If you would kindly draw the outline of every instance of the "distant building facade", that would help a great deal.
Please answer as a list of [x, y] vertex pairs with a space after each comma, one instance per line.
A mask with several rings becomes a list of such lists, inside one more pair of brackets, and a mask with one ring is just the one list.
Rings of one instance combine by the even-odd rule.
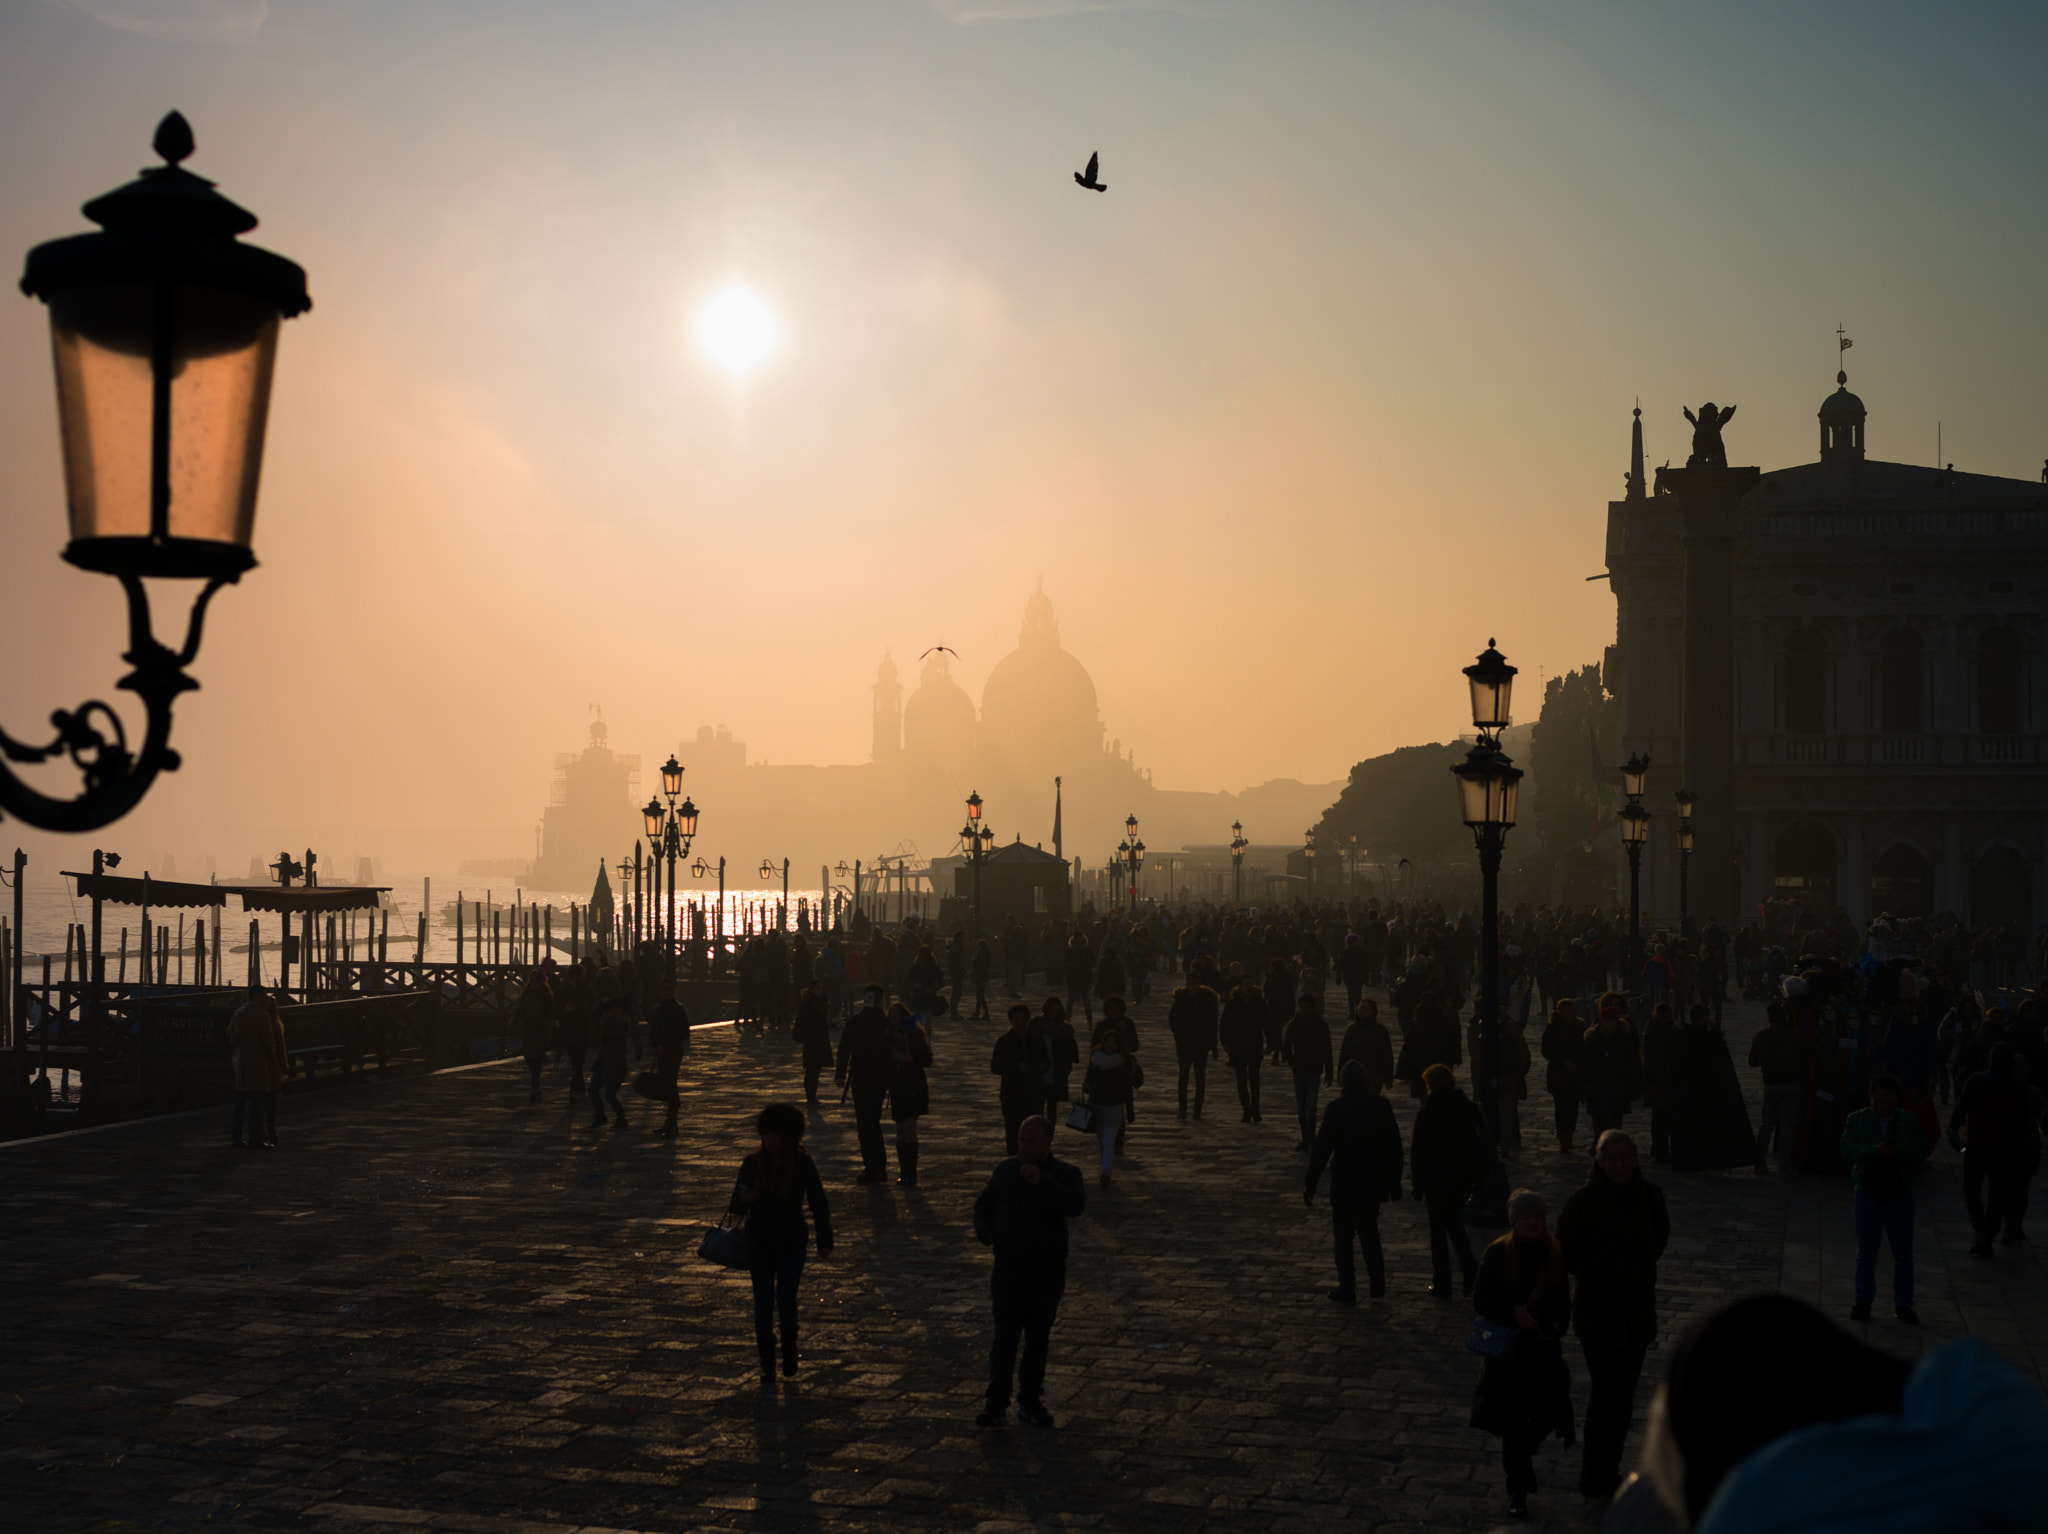
[[588, 744], [582, 752], [558, 754], [550, 803], [542, 813], [540, 852], [528, 879], [534, 888], [546, 890], [589, 891], [598, 863], [630, 851], [641, 824], [635, 800], [640, 758], [613, 752], [608, 743], [608, 727], [601, 718], [591, 723]]
[[[2048, 694], [2043, 668], [2043, 602], [2048, 599], [2048, 483], [1874, 460], [1865, 451], [1866, 409], [1842, 376], [1821, 407], [1818, 460], [1765, 473], [1739, 506], [1734, 593], [1736, 714], [1735, 767], [1739, 912], [1693, 910], [1696, 918], [1749, 919], [1774, 895], [1838, 906], [1860, 927], [1882, 911], [1899, 917], [1953, 911], [1974, 926], [2015, 921], [2032, 928], [2048, 910], [2048, 764], [2043, 760]], [[1621, 697], [1620, 754], [1646, 750], [1653, 762], [1646, 802], [1656, 817], [1644, 860], [1644, 907], [1665, 920], [1679, 907], [1673, 792], [1686, 784], [1680, 727], [1684, 622], [1683, 560], [1674, 498], [1646, 493], [1638, 418], [1626, 498], [1608, 504], [1606, 564], [1617, 603], [1617, 637], [1604, 666], [1606, 686]]]

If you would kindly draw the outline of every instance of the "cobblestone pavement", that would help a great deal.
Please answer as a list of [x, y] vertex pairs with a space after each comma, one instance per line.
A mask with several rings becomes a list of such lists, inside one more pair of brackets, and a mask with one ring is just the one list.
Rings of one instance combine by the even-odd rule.
[[[1393, 1292], [1351, 1311], [1331, 1304], [1327, 1205], [1305, 1211], [1287, 1085], [1268, 1073], [1266, 1123], [1244, 1126], [1220, 1066], [1204, 1120], [1175, 1122], [1168, 1039], [1158, 998], [1140, 1010], [1151, 1074], [1115, 1188], [1090, 1187], [1057, 1330], [1047, 1397], [1061, 1427], [978, 1433], [971, 1424], [985, 1382], [987, 1253], [971, 1238], [970, 1202], [1001, 1150], [985, 1026], [940, 1022], [920, 1189], [855, 1188], [851, 1106], [819, 1109], [810, 1142], [830, 1187], [841, 1244], [804, 1276], [806, 1363], [798, 1384], [759, 1388], [744, 1280], [694, 1260], [697, 1231], [722, 1206], [761, 1101], [801, 1096], [787, 1040], [705, 1028], [685, 1069], [687, 1113], [679, 1142], [650, 1138], [654, 1106], [635, 1102], [631, 1132], [592, 1131], [554, 1068], [545, 1105], [530, 1108], [517, 1062], [286, 1101], [279, 1152], [232, 1152], [225, 1109], [14, 1146], [0, 1152], [0, 1522], [33, 1529], [259, 1527], [347, 1530], [1037, 1528], [1488, 1529], [1503, 1509], [1495, 1443], [1465, 1426], [1477, 1361], [1463, 1351], [1465, 1306], [1429, 1300], [1420, 1211], [1405, 1201], [1385, 1213]], [[1852, 1246], [1842, 1182], [1654, 1172], [1670, 1193], [1675, 1237], [1662, 1271], [1667, 1341], [1694, 1315], [1744, 1293], [1781, 1288], [1845, 1313]], [[2048, 1285], [2031, 1247], [1972, 1263], [1954, 1159], [1943, 1153], [1922, 1183], [1920, 1331], [1873, 1323], [1872, 1340], [1906, 1353], [1976, 1332], [2040, 1376], [2048, 1355]], [[1541, 1091], [1523, 1109], [1527, 1145], [1512, 1175], [1559, 1199], [1585, 1175], [1586, 1160], [1558, 1155]], [[1584, 1527], [1572, 1488], [1578, 1460], [1551, 1443], [1539, 1457], [1538, 1516], [1551, 1527]], [[1749, 1007], [1730, 1019], [1738, 1060], [1758, 1019]], [[1093, 1144], [1062, 1130], [1058, 1153], [1083, 1164]]]

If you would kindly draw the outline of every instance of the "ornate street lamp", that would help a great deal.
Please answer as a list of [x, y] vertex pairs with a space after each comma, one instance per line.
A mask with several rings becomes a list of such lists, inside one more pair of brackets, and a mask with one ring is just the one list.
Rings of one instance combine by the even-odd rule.
[[[194, 149], [190, 127], [173, 111], [158, 126], [153, 147], [165, 162], [83, 207], [101, 231], [49, 241], [30, 250], [20, 286], [49, 306], [71, 537], [63, 556], [71, 565], [117, 577], [128, 601], [130, 673], [116, 685], [142, 699], [147, 725], [139, 750], [131, 750], [122, 719], [99, 700], [51, 716], [55, 734], [47, 745], [25, 744], [0, 731], [0, 756], [31, 765], [65, 754], [84, 777], [83, 792], [67, 801], [40, 794], [0, 765], [0, 810], [45, 830], [79, 832], [111, 824], [140, 802], [159, 773], [181, 765], [168, 743], [175, 698], [199, 685], [185, 673], [198, 652], [206, 609], [216, 591], [254, 567], [253, 527], [270, 389], [281, 322], [310, 309], [303, 270], [291, 261], [237, 240], [258, 220], [179, 165]], [[172, 651], [153, 635], [145, 578], [202, 580], [181, 649]]]
[[1233, 864], [1234, 893], [1233, 907], [1242, 906], [1242, 868], [1245, 852], [1249, 845], [1240, 822], [1232, 822], [1233, 839], [1229, 845]]
[[1621, 766], [1625, 795], [1631, 799], [1640, 799], [1644, 792], [1647, 774], [1651, 765], [1650, 758], [1644, 753], [1636, 752]]
[[1316, 882], [1315, 878], [1316, 836], [1315, 829], [1311, 827], [1304, 830], [1304, 855], [1308, 872], [1308, 879], [1312, 894]]
[[1640, 936], [1640, 869], [1643, 848], [1648, 839], [1652, 817], [1650, 811], [1637, 800], [1631, 799], [1620, 812], [1622, 834], [1630, 869], [1630, 970], [1628, 981], [1631, 986], [1641, 973]]
[[[678, 946], [677, 863], [688, 856], [698, 827], [699, 811], [689, 797], [677, 803], [685, 770], [672, 753], [660, 770], [662, 798], [652, 796], [642, 812], [651, 854], [650, 881], [659, 897], [663, 861], [666, 860], [667, 896], [661, 915], [660, 928], [664, 936], [667, 980], [675, 982]], [[690, 868], [694, 878], [702, 878], [707, 869], [701, 858]]]
[[1515, 823], [1518, 789], [1523, 773], [1499, 748], [1498, 734], [1510, 721], [1509, 705], [1515, 668], [1507, 664], [1490, 639], [1488, 647], [1464, 673], [1470, 685], [1473, 719], [1479, 738], [1464, 760], [1452, 768], [1458, 784], [1462, 820], [1473, 833], [1482, 871], [1481, 975], [1476, 1010], [1478, 1049], [1474, 1062], [1474, 1086], [1490, 1137], [1497, 1145], [1500, 1131], [1499, 1075], [1498, 878], [1505, 836]]
[[982, 874], [981, 865], [985, 844], [994, 835], [981, 825], [983, 802], [977, 791], [971, 791], [966, 803], [967, 820], [962, 832], [972, 869], [972, 906], [973, 934], [978, 941], [982, 933], [983, 916], [982, 907]]

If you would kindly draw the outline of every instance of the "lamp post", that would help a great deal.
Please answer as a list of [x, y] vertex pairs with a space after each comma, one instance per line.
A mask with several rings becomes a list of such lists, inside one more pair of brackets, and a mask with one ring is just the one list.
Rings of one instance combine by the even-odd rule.
[[676, 863], [688, 855], [697, 830], [699, 810], [687, 796], [677, 803], [685, 770], [672, 753], [660, 770], [663, 800], [651, 796], [643, 812], [646, 832], [655, 860], [655, 876], [658, 884], [660, 859], [666, 858], [668, 888], [663, 921], [666, 978], [672, 985], [676, 979]]
[[1681, 951], [1683, 956], [1681, 1004], [1691, 1000], [1691, 982], [1695, 967], [1695, 937], [1689, 915], [1689, 863], [1694, 845], [1694, 829], [1690, 820], [1698, 797], [1691, 789], [1682, 787], [1675, 794], [1679, 816], [1676, 833], [1679, 868], [1679, 890]]
[[1119, 859], [1127, 882], [1129, 914], [1135, 915], [1139, 874], [1146, 852], [1145, 844], [1137, 837], [1138, 821], [1133, 813], [1128, 816], [1125, 824], [1127, 837], [1118, 847]]
[[[215, 593], [256, 565], [251, 544], [269, 393], [281, 322], [312, 307], [300, 266], [236, 239], [258, 220], [179, 165], [195, 147], [186, 119], [173, 111], [158, 125], [153, 146], [165, 162], [82, 209], [102, 229], [40, 244], [29, 251], [20, 287], [49, 306], [71, 538], [62, 557], [76, 567], [117, 577], [127, 600], [130, 672], [116, 685], [141, 699], [147, 723], [138, 749], [131, 749], [123, 720], [101, 700], [51, 714], [54, 737], [40, 746], [0, 733], [0, 760], [34, 764], [64, 754], [84, 778], [82, 792], [66, 800], [42, 794], [0, 764], [0, 811], [44, 830], [76, 833], [109, 825], [139, 804], [160, 772], [177, 770], [181, 757], [168, 745], [175, 699], [198, 686], [184, 670], [197, 656], [206, 610]], [[144, 578], [203, 581], [178, 651], [154, 636]]]
[[1304, 857], [1306, 861], [1308, 883], [1310, 887], [1310, 896], [1313, 897], [1316, 881], [1315, 877], [1316, 869], [1315, 859], [1316, 855], [1316, 831], [1311, 826], [1304, 831]]
[[1240, 822], [1233, 822], [1233, 840], [1229, 843], [1233, 867], [1233, 907], [1242, 907], [1242, 867], [1246, 850], [1249, 845]]
[[1500, 1128], [1498, 1081], [1498, 875], [1506, 832], [1514, 825], [1519, 782], [1523, 774], [1499, 748], [1498, 734], [1509, 725], [1512, 684], [1518, 668], [1508, 664], [1490, 639], [1488, 647], [1465, 672], [1470, 686], [1473, 719], [1479, 738], [1464, 761], [1451, 768], [1458, 781], [1462, 819], [1474, 835], [1482, 870], [1481, 976], [1476, 1015], [1479, 1048], [1474, 1063], [1474, 1086], [1491, 1141], [1497, 1144]]
[[1629, 971], [1624, 980], [1631, 985], [1641, 975], [1640, 936], [1640, 867], [1643, 847], [1649, 836], [1651, 813], [1640, 801], [1651, 760], [1646, 755], [1637, 751], [1622, 766], [1626, 801], [1621, 813], [1622, 832], [1630, 869], [1630, 948]]
[[978, 942], [982, 934], [983, 924], [981, 867], [986, 841], [992, 839], [992, 833], [982, 826], [983, 802], [977, 791], [971, 791], [966, 803], [967, 821], [962, 834], [967, 843], [972, 869], [972, 913], [973, 935]]

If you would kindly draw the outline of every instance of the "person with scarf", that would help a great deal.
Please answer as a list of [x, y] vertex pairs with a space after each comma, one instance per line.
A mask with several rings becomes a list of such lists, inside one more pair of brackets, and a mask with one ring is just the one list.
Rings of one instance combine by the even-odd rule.
[[729, 1208], [745, 1217], [744, 1228], [752, 1248], [749, 1269], [754, 1302], [754, 1323], [763, 1386], [773, 1384], [777, 1357], [774, 1324], [779, 1312], [783, 1375], [798, 1373], [798, 1288], [810, 1241], [811, 1230], [803, 1215], [806, 1203], [816, 1224], [818, 1255], [828, 1258], [834, 1245], [830, 1208], [815, 1164], [800, 1145], [807, 1126], [802, 1111], [791, 1104], [770, 1104], [756, 1118], [759, 1149], [742, 1162]]
[[1489, 1322], [1512, 1329], [1512, 1343], [1504, 1355], [1485, 1359], [1470, 1418], [1472, 1426], [1500, 1438], [1509, 1499], [1508, 1517], [1528, 1518], [1527, 1496], [1539, 1489], [1533, 1462], [1534, 1452], [1553, 1431], [1568, 1448], [1576, 1440], [1568, 1372], [1560, 1341], [1572, 1311], [1563, 1247], [1547, 1230], [1547, 1210], [1542, 1196], [1526, 1188], [1516, 1190], [1508, 1199], [1510, 1230], [1489, 1244], [1481, 1258], [1473, 1298], [1474, 1309]]
[[1035, 1025], [1044, 1043], [1047, 1059], [1041, 1077], [1044, 1117], [1056, 1126], [1061, 1120], [1059, 1104], [1070, 1100], [1072, 1070], [1080, 1063], [1077, 1033], [1068, 1020], [1066, 1006], [1057, 995], [1047, 995]]
[[1090, 1106], [1097, 1110], [1100, 1159], [1100, 1185], [1110, 1186], [1113, 1160], [1139, 1075], [1139, 1068], [1116, 1027], [1106, 1021], [1100, 1029], [1084, 1081], [1084, 1092]]
[[1567, 1267], [1575, 1283], [1574, 1330], [1586, 1362], [1590, 1382], [1579, 1490], [1594, 1503], [1611, 1496], [1622, 1481], [1620, 1463], [1644, 1359], [1657, 1334], [1656, 1271], [1671, 1236], [1668, 1209], [1663, 1191], [1642, 1177], [1634, 1140], [1611, 1128], [1599, 1137], [1589, 1179], [1567, 1199], [1557, 1227]]

